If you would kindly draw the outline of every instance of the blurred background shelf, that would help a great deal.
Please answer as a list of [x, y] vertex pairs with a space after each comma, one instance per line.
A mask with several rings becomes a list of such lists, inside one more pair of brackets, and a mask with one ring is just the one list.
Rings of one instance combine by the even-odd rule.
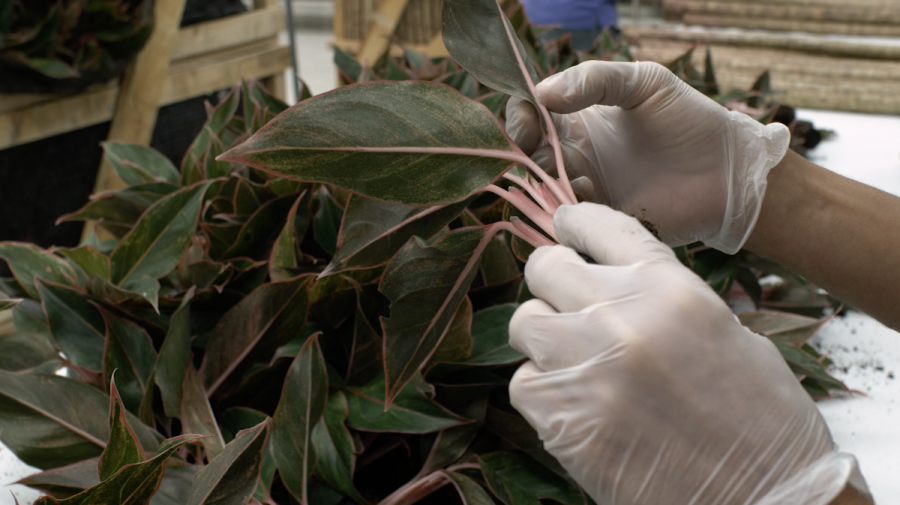
[[[163, 84], [160, 106], [168, 105], [235, 85], [243, 78], [267, 79], [267, 83], [278, 96], [284, 97], [283, 73], [291, 66], [290, 49], [279, 42], [278, 37], [285, 25], [283, 11], [275, 4], [268, 4], [256, 10], [183, 28], [178, 33], [174, 45], [167, 79]], [[0, 95], [0, 150], [104, 122], [110, 120], [114, 115], [120, 88], [116, 81], [97, 86], [82, 94], [68, 97], [40, 95]]]

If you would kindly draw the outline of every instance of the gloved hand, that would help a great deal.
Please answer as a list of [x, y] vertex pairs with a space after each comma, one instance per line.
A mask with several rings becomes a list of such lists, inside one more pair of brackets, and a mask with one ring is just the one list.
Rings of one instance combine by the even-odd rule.
[[[865, 496], [869, 495], [854, 456], [838, 453], [823, 418], [769, 339], [754, 334], [740, 324], [727, 306], [697, 275], [681, 265], [670, 249], [656, 239], [635, 219], [600, 205], [585, 203], [560, 208], [553, 223], [562, 245], [537, 249], [526, 264], [525, 279], [536, 298], [520, 306], [510, 324], [510, 345], [531, 358], [515, 374], [509, 387], [512, 404], [536, 430], [547, 449], [599, 505], [645, 504], [688, 505], [827, 505], [849, 483]], [[575, 251], [590, 255], [598, 264], [588, 264]]]
[[[754, 227], [765, 192], [767, 174], [787, 154], [791, 132], [782, 124], [764, 126], [742, 113], [731, 112], [696, 91], [661, 65], [646, 62], [630, 63], [588, 61], [549, 78], [536, 86], [537, 98], [551, 110], [561, 139], [567, 170], [571, 177], [587, 177], [594, 184], [588, 200], [605, 204], [648, 223], [665, 243], [675, 247], [697, 241], [732, 255], [740, 249]], [[513, 97], [507, 107], [507, 130], [514, 141], [544, 169], [555, 169], [554, 155], [542, 136], [537, 113], [531, 104]]]

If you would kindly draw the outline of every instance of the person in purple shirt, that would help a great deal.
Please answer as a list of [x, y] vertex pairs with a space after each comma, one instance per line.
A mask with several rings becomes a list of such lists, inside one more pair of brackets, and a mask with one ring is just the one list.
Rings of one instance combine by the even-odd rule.
[[618, 20], [615, 0], [522, 0], [523, 7], [531, 22], [536, 26], [553, 27], [550, 31], [544, 34], [543, 38], [555, 38], [567, 33], [571, 34], [573, 47], [578, 50], [588, 50], [605, 27], [609, 28], [616, 32], [615, 26]]

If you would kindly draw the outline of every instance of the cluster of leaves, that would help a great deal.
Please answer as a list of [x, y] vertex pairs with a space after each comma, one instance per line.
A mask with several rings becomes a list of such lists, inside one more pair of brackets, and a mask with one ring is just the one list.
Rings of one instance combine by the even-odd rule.
[[141, 49], [153, 31], [144, 0], [0, 0], [0, 60], [24, 66], [52, 79], [74, 79], [86, 74], [101, 75], [121, 70], [122, 61], [127, 61]]
[[[519, 210], [485, 188], [510, 170], [524, 182], [526, 158], [502, 131], [502, 104], [509, 94], [530, 96], [521, 68], [534, 80], [586, 58], [626, 58], [608, 37], [589, 55], [569, 51], [566, 39], [537, 45], [524, 18], [505, 18], [493, 0], [444, 0], [444, 37], [454, 59], [432, 59], [408, 50], [399, 58], [387, 56], [369, 71], [339, 52], [340, 67], [349, 80], [397, 76], [397, 82], [364, 82], [308, 99], [290, 110], [255, 83], [244, 83], [216, 106], [178, 168], [151, 148], [107, 142], [104, 155], [129, 187], [93, 196], [85, 207], [61, 220], [93, 220], [111, 237], [101, 241], [96, 233], [78, 247], [43, 250], [29, 244], [0, 242], [0, 254], [15, 276], [3, 280], [0, 310], [12, 310], [16, 332], [0, 337], [0, 439], [23, 461], [44, 470], [21, 481], [49, 494], [40, 503], [266, 504], [411, 503], [418, 501], [531, 504], [543, 499], [574, 505], [589, 501], [509, 403], [506, 385], [523, 357], [508, 345], [507, 326], [517, 305], [531, 297], [521, 275], [531, 247], [512, 224]], [[743, 323], [774, 340], [799, 377], [814, 395], [841, 388], [806, 344], [832, 301], [778, 266], [744, 253], [731, 257], [697, 246], [678, 249], [679, 257], [724, 296], [747, 293], [764, 310], [741, 315]], [[763, 289], [757, 279], [775, 273], [785, 280]], [[817, 311], [812, 318], [790, 312]]]

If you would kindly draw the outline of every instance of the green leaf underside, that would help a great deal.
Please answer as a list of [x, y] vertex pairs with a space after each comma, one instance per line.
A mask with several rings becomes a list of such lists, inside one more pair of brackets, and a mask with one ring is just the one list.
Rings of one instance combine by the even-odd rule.
[[478, 270], [479, 255], [485, 243], [484, 228], [477, 227], [459, 229], [447, 235], [430, 247], [423, 247], [412, 238], [397, 254], [385, 273], [379, 289], [391, 302], [391, 318], [381, 318], [385, 336], [384, 355], [388, 404], [425, 364], [440, 342], [459, 304], [465, 296]]
[[[26, 464], [44, 469], [56, 468], [100, 455], [109, 437], [108, 412], [110, 399], [106, 395], [91, 386], [67, 378], [46, 374], [16, 374], [0, 372], [0, 440]], [[158, 443], [149, 428], [145, 427], [136, 417], [126, 413], [127, 419], [145, 450], [155, 450]]]
[[269, 424], [267, 420], [252, 428], [239, 432], [233, 441], [228, 444], [220, 456], [196, 475], [187, 505], [245, 505], [256, 489], [262, 463], [263, 453], [269, 430]]
[[442, 430], [436, 435], [434, 443], [423, 466], [423, 471], [429, 472], [434, 471], [452, 464], [464, 456], [469, 447], [481, 431], [488, 404], [488, 397], [484, 396], [457, 410], [462, 416], [475, 422]]
[[472, 324], [473, 317], [472, 313], [473, 309], [471, 301], [466, 296], [459, 305], [439, 344], [426, 364], [426, 369], [440, 362], [451, 362], [467, 358], [471, 353], [473, 349]]
[[64, 505], [86, 505], [105, 504], [128, 505], [149, 505], [151, 499], [159, 487], [164, 473], [166, 460], [179, 448], [185, 444], [195, 442], [199, 437], [195, 435], [184, 435], [166, 441], [153, 458], [143, 462], [126, 466], [119, 470], [114, 476], [98, 485], [70, 498], [59, 501], [47, 497], [43, 497], [36, 501], [34, 505], [50, 505], [56, 503], [60, 503]]
[[58, 346], [71, 362], [96, 372], [101, 371], [105, 344], [105, 325], [101, 314], [88, 298], [75, 290], [64, 286], [38, 281], [37, 287], [52, 335]]
[[115, 380], [112, 378], [110, 388], [110, 401], [109, 414], [110, 434], [107, 446], [101, 455], [98, 465], [98, 473], [101, 481], [105, 481], [111, 477], [124, 466], [145, 461], [140, 444], [125, 417], [125, 409], [117, 390]]
[[66, 261], [31, 244], [4, 242], [0, 244], [0, 258], [6, 260], [12, 273], [31, 298], [37, 300], [41, 299], [35, 286], [35, 277], [61, 284], [71, 284], [71, 279], [75, 279], [75, 274]]
[[214, 329], [208, 343], [200, 373], [208, 393], [214, 392], [245, 358], [258, 348], [261, 353], [269, 357], [275, 349], [288, 342], [304, 324], [308, 299], [308, 286], [313, 277], [303, 276], [288, 281], [266, 284], [254, 291], [223, 316]]
[[385, 202], [353, 194], [348, 202], [340, 233], [337, 252], [325, 272], [378, 266], [387, 263], [412, 236], [431, 238], [461, 214], [467, 205], [468, 201], [442, 206], [437, 206], [425, 208]]
[[161, 348], [157, 359], [155, 381], [159, 388], [165, 414], [169, 417], [180, 417], [184, 376], [190, 364], [191, 356], [190, 297], [186, 296], [181, 306], [171, 317], [168, 332]]
[[358, 503], [367, 502], [357, 491], [352, 481], [356, 459], [355, 448], [352, 436], [344, 423], [349, 415], [349, 408], [346, 397], [342, 391], [336, 391], [329, 396], [323, 417], [314, 428], [311, 436], [317, 459], [315, 470], [316, 476], [332, 488], [351, 498]]
[[[523, 56], [525, 51], [513, 28], [495, 0], [444, 0], [442, 13], [443, 19], [443, 41], [452, 58], [475, 77], [479, 81], [492, 89], [536, 103], [532, 87], [540, 80], [529, 59]], [[527, 78], [531, 78], [531, 86], [528, 82]]]
[[292, 495], [303, 504], [307, 501], [308, 479], [316, 463], [316, 455], [312, 440], [312, 430], [323, 416], [328, 398], [328, 379], [325, 361], [320, 348], [318, 336], [312, 336], [307, 341], [292, 364], [285, 381], [280, 401], [273, 417], [273, 437], [271, 449], [273, 458], [277, 466], [283, 482]]
[[115, 285], [128, 289], [142, 277], [161, 278], [174, 269], [188, 245], [196, 227], [203, 196], [211, 182], [207, 181], [178, 191], [163, 198], [150, 207], [128, 235], [121, 240], [111, 254], [111, 280]]
[[413, 205], [423, 205], [458, 202], [501, 176], [512, 163], [524, 156], [506, 135], [490, 111], [446, 86], [413, 81], [369, 83], [344, 87], [302, 102], [272, 121], [246, 142], [223, 155], [223, 159], [242, 163], [298, 179], [331, 183], [376, 199]]
[[772, 341], [795, 374], [802, 375], [819, 381], [823, 384], [829, 387], [842, 390], [848, 389], [844, 384], [829, 375], [822, 364], [801, 349], [794, 346], [773, 338]]
[[199, 377], [193, 366], [189, 364], [184, 377], [183, 394], [180, 419], [186, 433], [192, 433], [206, 436], [200, 441], [206, 451], [208, 460], [213, 461], [222, 453], [225, 445], [217, 422]]
[[549, 499], [564, 505], [584, 505], [585, 501], [579, 489], [573, 484], [548, 470], [535, 461], [525, 455], [506, 453], [495, 453], [481, 457], [479, 461], [486, 480], [494, 494], [507, 505], [541, 505], [541, 499]]
[[375, 432], [429, 433], [466, 423], [469, 421], [459, 417], [431, 400], [413, 384], [409, 384], [397, 395], [389, 408], [385, 409], [384, 392], [384, 377], [380, 376], [365, 386], [357, 388], [347, 388], [347, 399], [350, 409], [347, 425], [357, 430]]
[[536, 431], [528, 424], [526, 420], [517, 414], [510, 413], [493, 407], [488, 407], [485, 418], [485, 428], [502, 438], [540, 463], [544, 466], [558, 475], [568, 475], [556, 459], [546, 451]]

